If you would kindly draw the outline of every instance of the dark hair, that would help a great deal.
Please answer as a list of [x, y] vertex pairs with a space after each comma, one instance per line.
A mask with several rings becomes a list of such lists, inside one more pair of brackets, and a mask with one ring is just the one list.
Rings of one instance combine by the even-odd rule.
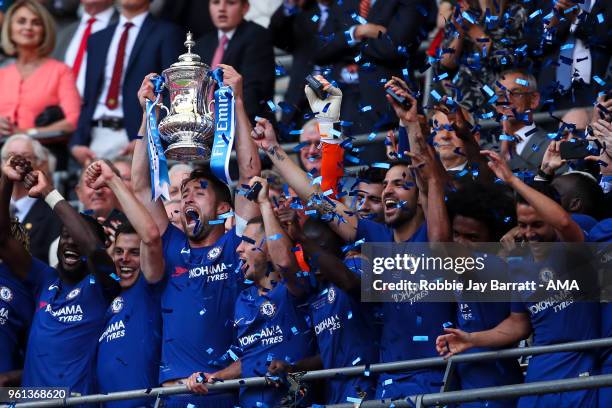
[[106, 235], [102, 226], [97, 220], [90, 216], [82, 213], [80, 213], [80, 215], [85, 222], [90, 226], [98, 239], [103, 244], [105, 243], [107, 239]]
[[194, 180], [203, 179], [207, 181], [207, 185], [212, 188], [215, 194], [217, 201], [222, 202], [226, 202], [232, 205], [232, 200], [231, 193], [227, 185], [223, 183], [214, 176], [210, 170], [202, 168], [197, 168], [192, 171], [189, 176], [182, 181], [180, 190], [182, 191], [186, 185], [188, 183]]
[[255, 224], [259, 224], [263, 225], [264, 224], [263, 217], [261, 216], [256, 216], [252, 218], [247, 222], [247, 225]]
[[367, 167], [359, 170], [357, 176], [358, 182], [363, 182], [377, 184], [382, 184], [387, 170], [385, 169], [374, 167]]
[[461, 216], [479, 221], [485, 224], [489, 229], [491, 240], [497, 241], [510, 229], [516, 225], [516, 213], [511, 190], [501, 185], [485, 185], [475, 182], [467, 182], [457, 190], [450, 192], [447, 196], [447, 208], [451, 222], [457, 216]]
[[[549, 184], [545, 182], [533, 181], [529, 186], [544, 195], [553, 200], [560, 205], [561, 202], [560, 197], [557, 191]], [[530, 205], [526, 199], [518, 193], [515, 193], [515, 204], [523, 204]]]
[[[340, 236], [335, 233], [329, 226], [328, 223], [312, 217], [308, 217], [304, 223], [303, 228], [303, 232], [307, 235], [316, 235], [318, 239], [318, 244], [341, 258], [342, 255], [342, 247], [344, 243]], [[308, 234], [308, 230], [312, 232], [312, 234]]]
[[117, 240], [120, 234], [137, 234], [137, 233], [133, 226], [128, 222], [124, 222], [119, 225], [115, 231], [115, 241]]
[[[578, 172], [574, 172], [561, 175], [553, 180], [553, 185], [559, 182], [564, 182], [570, 185], [565, 189], [569, 192], [568, 197], [562, 197], [562, 203], [564, 204], [575, 198], [580, 199], [582, 206], [580, 212], [598, 219], [601, 217], [601, 205], [604, 201], [604, 194], [600, 186], [595, 180], [588, 176]], [[561, 191], [565, 190], [560, 187]]]

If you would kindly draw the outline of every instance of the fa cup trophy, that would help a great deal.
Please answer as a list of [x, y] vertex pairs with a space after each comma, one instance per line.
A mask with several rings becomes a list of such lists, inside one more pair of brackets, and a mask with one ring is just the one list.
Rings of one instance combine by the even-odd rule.
[[184, 44], [187, 49], [187, 53], [181, 55], [178, 61], [162, 72], [164, 79], [164, 87], [169, 90], [170, 108], [160, 105], [167, 114], [160, 122], [158, 127], [161, 138], [169, 144], [165, 152], [167, 158], [181, 161], [206, 160], [210, 159], [215, 124], [210, 105], [212, 101], [210, 97], [215, 82], [208, 73], [211, 67], [201, 62], [200, 56], [191, 52], [195, 43], [192, 38], [192, 34], [188, 33]]

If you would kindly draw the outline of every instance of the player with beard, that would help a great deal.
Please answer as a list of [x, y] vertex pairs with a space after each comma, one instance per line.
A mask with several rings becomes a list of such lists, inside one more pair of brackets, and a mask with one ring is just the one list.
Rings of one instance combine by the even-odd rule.
[[[302, 200], [306, 200], [328, 218], [333, 218], [329, 225], [342, 239], [350, 243], [363, 239], [367, 242], [441, 242], [451, 240], [444, 200], [443, 182], [444, 178], [442, 167], [435, 157], [432, 148], [426, 143], [418, 125], [414, 127], [420, 131], [409, 135], [412, 152], [405, 152], [412, 160], [412, 164], [406, 161], [393, 161], [383, 180], [384, 225], [365, 219], [361, 219], [340, 202], [332, 200], [333, 206], [320, 193], [309, 179], [278, 145], [271, 123], [262, 118], [257, 124], [252, 135], [259, 147], [264, 150], [274, 165]], [[436, 355], [434, 340], [446, 322], [453, 321], [455, 316], [455, 303], [414, 302], [410, 303], [384, 303], [383, 308], [383, 326], [380, 345], [380, 361], [385, 362], [432, 357]], [[438, 391], [443, 377], [443, 369], [424, 369], [406, 372], [381, 375], [376, 398], [390, 398]], [[320, 80], [330, 95], [326, 100], [319, 100], [311, 89], [305, 88], [313, 112], [326, 112], [317, 116], [324, 129], [339, 118], [333, 114], [340, 111], [341, 93], [324, 80]], [[412, 98], [414, 108], [412, 114], [416, 122], [416, 101]]]
[[358, 200], [357, 205], [357, 213], [360, 218], [367, 219], [377, 222], [383, 222], [384, 216], [384, 207], [382, 201], [383, 182], [386, 170], [380, 168], [370, 167], [360, 171], [357, 176], [357, 184], [350, 195], [356, 195]]
[[0, 351], [0, 387], [13, 386], [18, 386], [21, 378], [27, 332], [31, 324], [34, 312], [35, 300], [40, 289], [39, 282], [48, 280], [58, 275], [53, 269], [30, 254], [30, 248], [29, 238], [24, 228], [16, 218], [11, 219], [9, 212], [9, 205], [14, 183], [21, 182], [28, 164], [22, 156], [12, 156], [3, 164], [0, 180]]
[[[95, 161], [87, 169], [83, 178], [88, 187], [94, 190], [105, 188], [110, 189], [124, 210], [129, 222], [121, 225], [116, 229], [112, 256], [115, 264], [115, 273], [120, 279], [121, 293], [112, 302], [106, 313], [106, 323], [98, 342], [97, 367], [97, 378], [99, 391], [104, 393], [155, 387], [158, 383], [161, 345], [161, 285], [148, 283], [146, 277], [163, 273], [164, 263], [161, 239], [157, 226], [143, 205], [136, 198], [109, 161]], [[151, 406], [155, 403], [154, 399], [140, 399], [110, 402], [105, 404], [106, 407], [121, 408]], [[146, 275], [141, 270], [149, 271]]]
[[[259, 215], [259, 207], [238, 193], [235, 199], [236, 226], [226, 233], [223, 222], [231, 213], [231, 197], [229, 189], [209, 172], [195, 169], [181, 184], [181, 219], [183, 231], [170, 224], [162, 200], [152, 201], [146, 141], [138, 140], [133, 160], [132, 182], [136, 195], [150, 213], [161, 234], [165, 267], [163, 273], [142, 270], [148, 281], [153, 283], [163, 281], [162, 308], [163, 333], [162, 338], [162, 358], [159, 381], [165, 386], [181, 384], [195, 371], [203, 371], [210, 380], [214, 378], [223, 379], [224, 369], [232, 362], [227, 352], [232, 344], [235, 300], [244, 288], [244, 278], [238, 267], [239, 261], [237, 251], [245, 221]], [[223, 65], [223, 80], [234, 92], [237, 119], [236, 148], [239, 171], [239, 184], [248, 184], [249, 178], [260, 175], [261, 166], [256, 147], [249, 138], [251, 126], [244, 107], [241, 77], [233, 68]], [[225, 407], [235, 405], [234, 393], [211, 392], [206, 395], [172, 396], [166, 401], [168, 406], [183, 407], [188, 404], [210, 407]], [[146, 99], [155, 100], [151, 78], [156, 74], [149, 74], [144, 80], [138, 94], [143, 109]], [[145, 134], [146, 116], [139, 133]]]
[[[462, 330], [449, 328], [444, 330], [448, 333], [437, 338], [436, 345], [440, 355], [450, 356], [475, 347], [504, 347], [512, 345], [534, 333], [534, 346], [539, 346], [598, 338], [600, 329], [599, 303], [582, 301], [573, 291], [560, 290], [539, 303], [527, 298], [518, 298], [511, 306], [511, 314], [493, 329], [468, 333]], [[496, 152], [482, 151], [490, 161], [489, 166], [498, 178], [515, 190], [518, 196], [516, 207], [518, 225], [520, 234], [530, 245], [532, 259], [521, 263], [536, 272], [547, 269], [560, 276], [573, 265], [568, 253], [542, 243], [560, 242], [579, 243], [584, 241], [584, 235], [580, 227], [562, 207], [550, 197], [527, 185], [514, 175], [505, 160]], [[596, 353], [582, 352], [565, 352], [533, 356], [530, 360], [525, 381], [532, 382], [571, 378], [595, 373], [598, 361]], [[520, 397], [518, 407], [597, 407], [597, 393], [594, 389], [569, 392]], [[514, 270], [510, 262], [510, 275], [517, 273], [522, 269]], [[588, 273], [586, 263], [581, 273]], [[536, 280], [542, 282], [539, 276]]]
[[22, 385], [26, 387], [66, 387], [72, 395], [89, 394], [95, 392], [95, 357], [97, 341], [103, 327], [105, 313], [112, 300], [118, 295], [120, 287], [116, 279], [114, 266], [104, 247], [105, 236], [102, 227], [93, 218], [77, 213], [70, 205], [50, 184], [42, 172], [34, 170], [25, 176], [24, 183], [30, 197], [43, 198], [63, 222], [58, 248], [58, 278], [43, 285], [29, 335]]
[[[280, 225], [268, 196], [268, 185], [266, 180], [255, 176], [250, 183], [259, 182], [263, 185], [257, 198], [263, 216], [250, 219], [243, 234], [241, 244], [236, 249], [241, 261], [241, 269], [246, 280], [253, 282], [252, 286], [242, 291], [236, 302], [234, 324], [236, 332], [233, 350], [237, 361], [222, 372], [222, 378], [245, 378], [266, 375], [272, 358], [292, 363], [315, 354], [315, 341], [312, 331], [308, 325], [304, 308], [298, 308], [309, 292], [308, 279], [296, 275], [299, 269], [292, 251], [293, 244]], [[242, 387], [240, 394], [240, 406], [244, 408], [277, 407], [288, 391], [286, 387], [269, 387]], [[193, 373], [188, 382], [190, 389], [197, 392], [208, 392], [204, 383], [205, 373]]]

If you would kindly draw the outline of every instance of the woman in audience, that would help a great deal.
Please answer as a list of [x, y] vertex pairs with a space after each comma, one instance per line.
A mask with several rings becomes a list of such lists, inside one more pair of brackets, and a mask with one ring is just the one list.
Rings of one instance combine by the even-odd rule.
[[16, 58], [15, 62], [0, 69], [0, 139], [16, 133], [26, 133], [33, 135], [45, 131], [62, 131], [68, 133], [74, 131], [80, 111], [80, 99], [73, 74], [69, 67], [58, 61], [48, 57], [55, 45], [55, 31], [53, 19], [46, 9], [34, 0], [19, 0], [8, 9], [1, 32], [1, 42], [4, 52]]

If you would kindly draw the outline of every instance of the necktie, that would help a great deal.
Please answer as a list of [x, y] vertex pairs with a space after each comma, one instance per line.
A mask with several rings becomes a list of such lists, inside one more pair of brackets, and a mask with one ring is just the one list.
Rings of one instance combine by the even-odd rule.
[[135, 25], [130, 22], [126, 22], [118, 45], [115, 62], [106, 101], [106, 106], [112, 110], [117, 108], [118, 104], [118, 99], [125, 56], [125, 52], [128, 36], [129, 29]]
[[370, 10], [371, 4], [371, 0], [360, 0], [359, 9], [359, 15], [365, 19], [367, 19]]
[[86, 28], [83, 34], [76, 57], [74, 61], [72, 69], [74, 74], [75, 78], [78, 78], [79, 73], [80, 69], [82, 63], [86, 52], [88, 39], [92, 32], [92, 27], [96, 20], [94, 17], [88, 19]]
[[213, 69], [217, 67], [222, 61], [224, 55], [225, 49], [226, 46], [229, 40], [227, 36], [223, 34], [219, 41], [219, 43], [215, 51], [212, 61], [211, 65], [211, 69]]

